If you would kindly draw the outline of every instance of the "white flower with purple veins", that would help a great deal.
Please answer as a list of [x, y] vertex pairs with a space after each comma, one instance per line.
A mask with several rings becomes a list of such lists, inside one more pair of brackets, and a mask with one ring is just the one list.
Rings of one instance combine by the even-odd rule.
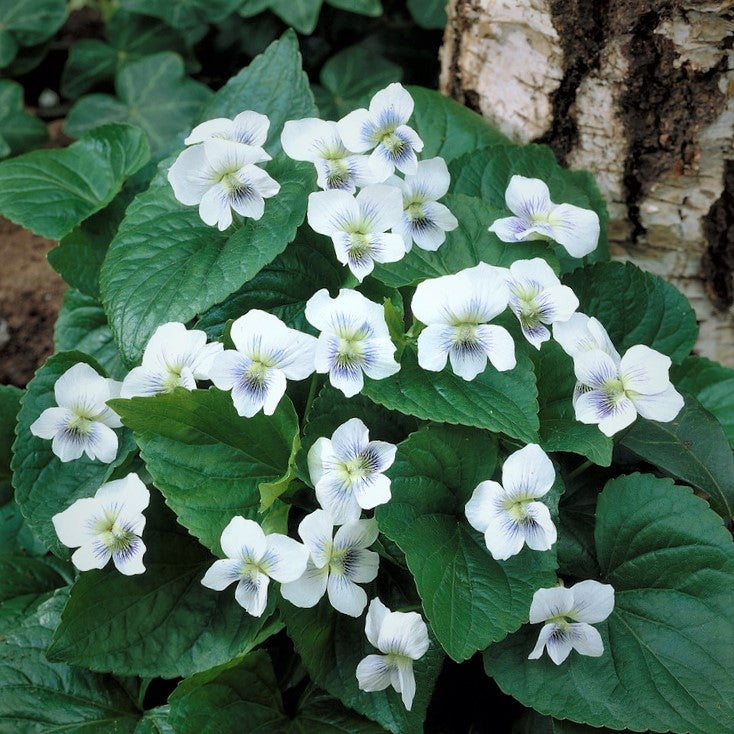
[[183, 324], [178, 322], [169, 322], [158, 327], [150, 339], [144, 351], [141, 366], [132, 369], [123, 380], [119, 397], [150, 396], [161, 393], [169, 393], [179, 386], [191, 391], [196, 388], [196, 380], [207, 380], [213, 360], [224, 349], [220, 343], [207, 343], [207, 334], [199, 330], [187, 330]]
[[92, 498], [79, 499], [64, 511], [53, 516], [52, 521], [59, 540], [68, 547], [77, 548], [70, 559], [80, 571], [103, 568], [111, 558], [117, 569], [126, 576], [144, 573], [143, 557], [146, 548], [141, 538], [145, 524], [144, 509], [149, 505], [150, 493], [136, 473], [130, 473], [124, 478], [103, 484]]
[[377, 180], [383, 181], [394, 172], [395, 168], [407, 174], [414, 174], [417, 169], [417, 153], [423, 149], [423, 142], [416, 132], [406, 124], [413, 113], [414, 102], [410, 94], [397, 82], [374, 94], [368, 109], [358, 109], [348, 114], [337, 123], [339, 133], [347, 148], [356, 153], [362, 153], [374, 149], [368, 160]]
[[412, 662], [421, 658], [428, 650], [429, 640], [427, 627], [421, 616], [415, 612], [391, 612], [377, 597], [371, 601], [366, 618], [365, 630], [368, 641], [382, 653], [369, 655], [360, 661], [356, 670], [359, 688], [367, 692], [381, 691], [391, 686], [402, 696], [403, 703], [407, 711], [411, 710], [416, 688]]
[[554, 664], [560, 665], [574, 648], [579, 654], [595, 657], [603, 655], [603, 642], [598, 631], [591, 625], [605, 620], [611, 613], [614, 607], [614, 590], [612, 586], [592, 580], [585, 580], [569, 588], [557, 587], [537, 590], [534, 594], [529, 613], [529, 620], [531, 624], [545, 623], [540, 632], [537, 644], [529, 655], [528, 659], [540, 659], [545, 648]]
[[505, 560], [519, 553], [526, 543], [531, 550], [548, 551], [557, 540], [557, 531], [551, 519], [548, 507], [538, 500], [547, 494], [555, 481], [555, 471], [549, 458], [538, 444], [530, 444], [508, 456], [502, 468], [502, 484], [492, 481], [483, 481], [475, 489], [465, 509], [468, 522], [478, 531], [484, 533], [486, 546], [495, 560]]
[[437, 201], [447, 193], [450, 183], [450, 175], [444, 159], [437, 157], [418, 162], [415, 174], [407, 175], [404, 180], [394, 175], [385, 182], [402, 190], [403, 206], [402, 220], [393, 230], [400, 233], [404, 240], [406, 251], [410, 251], [414, 242], [423, 250], [436, 251], [445, 241], [447, 231], [452, 231], [458, 227], [458, 221], [446, 206]]
[[576, 419], [584, 424], [598, 424], [601, 431], [607, 436], [611, 436], [633, 423], [638, 414], [647, 419], [663, 422], [672, 421], [684, 405], [684, 400], [669, 381], [670, 358], [644, 345], [635, 345], [626, 352], [619, 362], [602, 350], [592, 350], [578, 354], [574, 360], [574, 369], [579, 382], [574, 399]]
[[362, 187], [377, 181], [371, 169], [368, 156], [351, 153], [345, 146], [339, 134], [336, 122], [321, 120], [317, 118], [306, 118], [299, 120], [290, 120], [285, 123], [281, 137], [281, 144], [286, 155], [295, 160], [314, 162], [317, 172], [317, 185], [324, 190], [336, 189], [354, 193], [357, 187]]
[[266, 141], [270, 123], [268, 117], [259, 113], [247, 110], [239, 114], [232, 120], [225, 118], [218, 118], [206, 121], [196, 126], [184, 141], [186, 145], [198, 144], [210, 140], [224, 140], [254, 147], [262, 148]]
[[580, 258], [596, 249], [600, 232], [599, 216], [594, 211], [569, 204], [557, 205], [551, 201], [548, 187], [542, 180], [515, 175], [511, 179], [505, 194], [506, 205], [515, 216], [498, 219], [489, 227], [489, 231], [494, 232], [503, 242], [510, 242], [534, 240], [553, 240], [564, 247], [572, 257]]
[[397, 226], [402, 216], [401, 200], [393, 186], [373, 185], [362, 189], [356, 197], [344, 191], [328, 191], [316, 192], [309, 195], [307, 218], [309, 224], [314, 231], [331, 237], [338, 261], [347, 266], [360, 282], [373, 271], [375, 262], [387, 263], [399, 261], [405, 254], [405, 246], [401, 235], [387, 232], [391, 228]]
[[57, 406], [46, 409], [30, 427], [31, 434], [43, 439], [52, 439], [52, 451], [63, 463], [80, 458], [84, 452], [92, 460], [97, 459], [104, 463], [110, 463], [116, 458], [118, 447], [118, 437], [112, 429], [122, 427], [119, 417], [105, 404], [108, 400], [119, 397], [121, 383], [102, 377], [87, 363], [78, 363], [66, 371], [54, 384], [54, 393]]
[[172, 186], [176, 199], [186, 205], [198, 205], [201, 219], [208, 225], [216, 225], [221, 232], [230, 227], [233, 221], [232, 210], [239, 216], [259, 220], [264, 214], [264, 199], [274, 196], [279, 192], [280, 186], [269, 174], [255, 164], [271, 158], [262, 148], [235, 143], [225, 140], [212, 139], [184, 149], [168, 171], [168, 179]]
[[267, 415], [272, 415], [285, 392], [287, 379], [303, 380], [314, 372], [314, 358], [317, 342], [315, 337], [289, 328], [277, 317], [261, 310], [253, 309], [233, 322], [230, 336], [237, 350], [226, 350], [216, 355], [209, 372], [210, 378], [216, 387], [223, 390], [231, 390], [234, 406], [240, 416], [251, 417], [261, 410]]
[[330, 514], [335, 524], [347, 523], [359, 519], [361, 512], [389, 502], [391, 495], [391, 480], [383, 474], [394, 462], [397, 449], [395, 445], [386, 442], [369, 440], [369, 430], [359, 418], [352, 418], [337, 428], [329, 439], [324, 437], [318, 439], [309, 450], [308, 461], [310, 477], [315, 487], [317, 499], [322, 508]]
[[610, 356], [618, 364], [620, 360], [620, 356], [602, 324], [594, 317], [590, 317], [584, 314], [576, 312], [566, 321], [557, 321], [553, 323], [553, 338], [572, 359], [584, 352], [596, 349], [601, 350]]
[[330, 603], [339, 612], [355, 617], [360, 616], [367, 603], [367, 595], [358, 584], [371, 582], [377, 577], [380, 555], [367, 549], [378, 538], [378, 526], [374, 519], [356, 520], [343, 525], [334, 533], [334, 520], [325, 510], [316, 510], [301, 521], [298, 531], [310, 554], [306, 571], [298, 580], [281, 585], [282, 596], [296, 606], [303, 608], [314, 607], [326, 592]]
[[484, 371], [488, 359], [497, 370], [503, 371], [515, 368], [516, 362], [513, 339], [506, 328], [487, 323], [507, 308], [509, 297], [506, 270], [482, 263], [457, 273], [423, 281], [417, 286], [411, 306], [415, 318], [427, 325], [418, 338], [418, 362], [422, 368], [431, 371], [441, 371], [449, 359], [454, 373], [467, 380], [471, 380]]
[[539, 257], [528, 260], [520, 260], [511, 264], [508, 284], [510, 293], [509, 306], [518, 318], [523, 334], [536, 349], [540, 349], [542, 343], [550, 339], [551, 334], [546, 325], [566, 321], [575, 311], [579, 304], [578, 298], [569, 287], [562, 285], [548, 263]]
[[270, 579], [284, 583], [292, 582], [304, 574], [309, 556], [308, 549], [302, 544], [284, 535], [276, 533], [266, 535], [258, 524], [251, 520], [236, 515], [228, 524], [221, 535], [221, 546], [226, 558], [217, 561], [208, 569], [201, 582], [205, 587], [221, 591], [236, 581], [235, 600], [250, 614], [257, 617], [262, 615], [267, 605], [267, 598]]
[[310, 324], [321, 331], [316, 349], [315, 362], [316, 372], [328, 373], [331, 384], [342, 391], [346, 397], [351, 397], [362, 390], [364, 382], [363, 373], [373, 379], [382, 379], [399, 372], [400, 366], [394, 359], [395, 347], [390, 338], [382, 306], [370, 301], [357, 291], [349, 289], [340, 289], [338, 297], [331, 299], [327, 290], [323, 289], [312, 296], [306, 304], [305, 315]]

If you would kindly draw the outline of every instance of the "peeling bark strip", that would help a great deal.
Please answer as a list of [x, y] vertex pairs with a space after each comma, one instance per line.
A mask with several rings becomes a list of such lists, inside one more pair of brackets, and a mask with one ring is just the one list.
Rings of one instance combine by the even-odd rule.
[[734, 0], [449, 0], [449, 22], [442, 51], [442, 90], [465, 103], [469, 103], [509, 136], [521, 142], [538, 141], [549, 144], [564, 164], [593, 171], [610, 207], [609, 237], [615, 257], [631, 260], [674, 283], [689, 296], [702, 325], [698, 351], [734, 366], [734, 289], [732, 285], [734, 205]]

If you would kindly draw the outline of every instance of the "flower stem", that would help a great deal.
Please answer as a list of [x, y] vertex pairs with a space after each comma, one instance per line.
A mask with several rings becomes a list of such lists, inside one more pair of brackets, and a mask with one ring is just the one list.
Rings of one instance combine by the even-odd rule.
[[314, 373], [312, 377], [307, 397], [303, 415], [302, 424], [305, 424], [309, 414], [314, 399], [318, 390], [318, 386], [320, 381], [318, 373]]
[[567, 475], [566, 479], [571, 480], [583, 473], [588, 469], [594, 465], [592, 461], [586, 460], [575, 469]]

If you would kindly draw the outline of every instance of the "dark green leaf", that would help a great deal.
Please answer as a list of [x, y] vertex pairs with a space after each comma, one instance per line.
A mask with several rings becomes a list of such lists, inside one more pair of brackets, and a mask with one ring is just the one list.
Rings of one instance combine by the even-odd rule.
[[573, 289], [580, 301], [579, 311], [596, 318], [605, 326], [613, 343], [622, 354], [630, 347], [637, 344], [645, 344], [671, 357], [673, 363], [679, 363], [689, 354], [696, 340], [698, 329], [694, 312], [684, 295], [673, 286], [662, 279], [642, 270], [631, 263], [610, 262], [591, 265], [568, 276], [564, 282]]
[[15, 57], [19, 46], [33, 46], [49, 39], [64, 23], [67, 13], [65, 0], [3, 0], [0, 4], [0, 67], [7, 66]]
[[45, 124], [33, 115], [26, 113], [24, 108], [23, 89], [21, 85], [13, 81], [7, 80], [0, 80], [0, 158], [24, 152], [40, 145], [47, 139], [48, 133]]
[[119, 0], [119, 8], [134, 13], [138, 13], [159, 18], [174, 28], [186, 30], [193, 26], [205, 23], [214, 23], [222, 21], [231, 13], [237, 10], [244, 0], [177, 0], [173, 2], [169, 0]]
[[0, 385], [0, 481], [10, 478], [11, 447], [15, 438], [15, 429], [17, 416], [20, 408], [20, 401], [23, 394], [23, 390], [11, 385]]
[[60, 239], [86, 218], [103, 208], [114, 198], [127, 178], [137, 171], [149, 160], [149, 149], [145, 136], [139, 129], [125, 125], [106, 125], [64, 149], [32, 151], [16, 158], [0, 163], [0, 214], [42, 236], [52, 239]]
[[446, 27], [448, 20], [446, 10], [447, 0], [407, 0], [407, 6], [416, 23], [422, 27], [430, 29], [442, 29]]

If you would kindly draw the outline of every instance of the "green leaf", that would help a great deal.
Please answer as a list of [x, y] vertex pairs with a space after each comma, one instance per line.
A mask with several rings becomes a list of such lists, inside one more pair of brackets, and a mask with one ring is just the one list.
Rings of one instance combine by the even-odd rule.
[[450, 657], [460, 662], [519, 628], [524, 621], [535, 589], [555, 582], [556, 552], [537, 553], [527, 548], [507, 561], [495, 561], [487, 549], [482, 535], [471, 528], [466, 519], [464, 509], [478, 483], [492, 478], [497, 464], [497, 444], [494, 437], [473, 429], [441, 427], [430, 427], [411, 436], [399, 446], [395, 464], [387, 471], [392, 480], [392, 500], [374, 511], [380, 530], [397, 544], [405, 554], [408, 567], [413, 575], [427, 617], [436, 636]]
[[429, 29], [441, 29], [445, 28], [448, 22], [447, 14], [446, 10], [447, 0], [407, 0], [407, 6], [413, 18], [419, 26]]
[[537, 441], [538, 420], [537, 392], [531, 361], [522, 350], [517, 352], [517, 366], [511, 371], [499, 372], [490, 365], [471, 382], [453, 374], [448, 365], [441, 373], [431, 373], [430, 377], [418, 366], [416, 353], [409, 347], [404, 352], [401, 361], [401, 370], [393, 376], [382, 380], [366, 379], [363, 393], [372, 400], [392, 410], [396, 410], [422, 419], [481, 428], [502, 433], [525, 442]]
[[698, 330], [695, 314], [685, 296], [671, 284], [658, 277], [644, 271], [631, 263], [610, 262], [591, 265], [568, 276], [563, 282], [573, 289], [580, 301], [579, 311], [597, 318], [605, 327], [613, 343], [622, 354], [630, 347], [637, 344], [644, 344], [671, 357], [673, 363], [680, 363], [689, 354], [696, 340]]
[[149, 158], [148, 144], [142, 131], [128, 125], [106, 125], [64, 149], [34, 151], [0, 163], [0, 214], [42, 236], [51, 239], [60, 239], [85, 219], [110, 203], [126, 179], [141, 168]]
[[[422, 160], [441, 155], [448, 163], [467, 153], [467, 160], [474, 156], [479, 148], [508, 142], [507, 138], [500, 132], [491, 126], [478, 114], [461, 105], [455, 101], [436, 92], [422, 87], [412, 86], [408, 88], [415, 102], [414, 114], [408, 124], [414, 128], [424, 142], [424, 148], [421, 154]], [[452, 191], [478, 196], [477, 192], [465, 191], [455, 187]], [[457, 179], [457, 170], [461, 170], [458, 163], [456, 167], [452, 167], [452, 180]], [[490, 202], [499, 207], [503, 207], [503, 198], [501, 203]]]
[[317, 88], [318, 96], [317, 101], [321, 116], [327, 119], [339, 119], [365, 102], [364, 98], [394, 82], [400, 81], [402, 77], [402, 68], [361, 45], [355, 45], [342, 50], [327, 60], [321, 70], [319, 78], [321, 86]]
[[[0, 730], [20, 734], [38, 732], [80, 731], [110, 734], [134, 733], [141, 714], [121, 683], [111, 676], [104, 676], [64, 664], [50, 662], [45, 654], [67, 595], [65, 588], [48, 597], [42, 597], [41, 604], [33, 597], [10, 627], [0, 624], [3, 636], [0, 640]], [[0, 605], [0, 620], [7, 621], [6, 604]]]
[[222, 336], [225, 324], [255, 308], [265, 310], [277, 316], [291, 328], [314, 334], [318, 333], [305, 319], [305, 304], [316, 291], [326, 287], [332, 294], [344, 286], [348, 277], [348, 272], [335, 258], [331, 240], [312, 232], [309, 227], [303, 225], [288, 248], [224, 301], [205, 312], [197, 323], [197, 328], [205, 330], [210, 338], [218, 339]]
[[538, 393], [540, 430], [540, 444], [545, 451], [550, 452], [562, 451], [577, 453], [602, 466], [610, 466], [612, 458], [613, 441], [602, 433], [596, 425], [582, 424], [576, 420], [572, 399], [574, 389], [576, 382], [572, 359], [552, 340], [542, 345], [539, 351], [533, 350], [532, 356], [535, 367]]
[[9, 80], [0, 80], [0, 158], [21, 153], [36, 147], [43, 143], [48, 137], [47, 129], [44, 123], [34, 116], [25, 112], [23, 88], [20, 84]]
[[278, 480], [287, 472], [294, 443], [298, 438], [298, 419], [288, 398], [284, 396], [272, 417], [259, 413], [251, 418], [243, 418], [235, 411], [230, 393], [211, 388], [207, 390], [188, 391], [183, 389], [153, 397], [111, 401], [124, 424], [133, 430], [148, 470], [182, 524], [208, 547], [218, 554], [221, 533], [235, 514], [256, 518], [260, 499], [259, 484]]
[[138, 13], [159, 18], [174, 28], [188, 30], [193, 26], [209, 23], [217, 23], [223, 21], [227, 16], [236, 11], [243, 0], [177, 0], [173, 2], [169, 0], [119, 0], [118, 4], [121, 9], [134, 13]]
[[380, 0], [326, 0], [327, 4], [340, 9], [348, 11], [353, 13], [376, 17], [382, 14], [383, 10]]
[[104, 368], [108, 375], [117, 380], [123, 380], [128, 371], [122, 361], [101, 304], [95, 299], [71, 288], [65, 292], [63, 304], [54, 328], [54, 342], [56, 351], [79, 351], [91, 356]]
[[558, 269], [557, 260], [546, 245], [538, 242], [526, 243], [503, 243], [487, 229], [497, 217], [497, 211], [478, 198], [457, 194], [448, 194], [441, 200], [459, 220], [459, 228], [446, 233], [446, 240], [437, 251], [427, 251], [415, 246], [400, 261], [386, 265], [375, 265], [374, 276], [389, 286], [398, 287], [417, 283], [427, 278], [433, 278], [455, 273], [483, 262], [496, 266], [507, 267], [516, 260], [537, 257], [547, 260], [554, 269]]
[[[541, 179], [548, 185], [552, 199], [556, 204], [569, 203], [595, 211], [600, 218], [601, 232], [597, 248], [585, 258], [589, 262], [609, 260], [606, 226], [608, 215], [605, 202], [592, 175], [585, 171], [572, 171], [559, 166], [551, 149], [543, 145], [527, 145], [523, 146], [504, 144], [490, 147], [484, 150], [470, 152], [449, 167], [453, 183], [453, 191], [482, 198], [489, 204], [502, 212], [501, 216], [510, 215], [505, 203], [505, 192], [512, 175], [519, 174], [528, 177]], [[563, 247], [555, 246], [564, 273], [578, 267], [580, 261], [570, 256]]]
[[596, 659], [573, 652], [561, 666], [555, 666], [545, 654], [540, 660], [526, 660], [539, 632], [539, 626], [530, 626], [485, 652], [485, 667], [504, 691], [538, 712], [595, 726], [622, 729], [685, 732], [701, 734], [734, 730], [734, 628], [731, 622], [731, 590], [734, 583], [734, 544], [719, 518], [689, 490], [649, 475], [634, 474], [609, 481], [599, 498], [595, 539], [602, 580], [615, 588], [615, 607], [609, 619], [596, 625], [604, 642], [604, 654]]
[[63, 24], [67, 13], [65, 0], [3, 0], [0, 4], [0, 67], [7, 66], [15, 57], [19, 46], [34, 46], [52, 37]]
[[82, 39], [72, 45], [61, 78], [61, 91], [64, 96], [73, 99], [104, 82], [113, 80], [117, 71], [128, 63], [136, 61], [147, 55], [163, 51], [173, 51], [185, 57], [188, 51], [186, 41], [181, 33], [161, 22], [145, 16], [127, 13], [119, 10], [112, 15], [105, 28], [106, 42], [96, 39]]
[[305, 73], [302, 69], [297, 37], [292, 30], [287, 30], [279, 40], [275, 41], [247, 67], [233, 77], [217, 92], [201, 114], [202, 120], [220, 117], [232, 118], [244, 110], [249, 109], [268, 115], [270, 121], [269, 133], [265, 148], [273, 157], [281, 150], [280, 137], [285, 120], [319, 116]]
[[146, 573], [135, 576], [123, 576], [110, 563], [105, 569], [83, 573], [76, 580], [48, 653], [49, 659], [82, 666], [93, 670], [146, 677], [171, 677], [184, 676], [219, 665], [248, 650], [276, 628], [270, 618], [274, 607], [273, 597], [263, 616], [258, 618], [247, 615], [234, 599], [233, 589], [217, 592], [202, 586], [200, 580], [214, 559], [175, 520], [175, 516], [166, 508], [157, 492], [151, 492], [151, 506], [145, 511], [146, 521], [143, 537], [147, 550], [144, 559]]
[[249, 218], [241, 228], [221, 232], [201, 221], [196, 207], [185, 207], [176, 200], [165, 176], [166, 162], [147, 191], [137, 197], [129, 207], [109, 250], [101, 272], [101, 289], [103, 302], [122, 354], [129, 364], [137, 363], [149, 338], [160, 324], [170, 321], [187, 322], [240, 288], [286, 248], [305, 216], [308, 192], [313, 189], [314, 172], [312, 164], [293, 162], [282, 154], [266, 165], [268, 171], [281, 185], [280, 193], [266, 202], [264, 216], [258, 222]]
[[302, 697], [293, 719], [285, 713], [275, 673], [267, 652], [260, 650], [248, 654], [245, 658], [196, 675], [181, 682], [170, 697], [171, 710], [170, 721], [178, 734], [199, 734], [206, 732], [242, 734], [242, 722], [247, 721], [248, 732], [260, 732], [291, 734], [314, 732], [321, 734], [379, 734], [384, 730], [343, 707], [338, 701], [323, 695]]
[[663, 423], [639, 418], [623, 436], [620, 444], [665, 473], [705, 492], [709, 498], [712, 506], [726, 521], [734, 515], [734, 457], [727, 439], [721, 426], [716, 419], [691, 396], [686, 395], [684, 406], [673, 421]]
[[27, 557], [19, 555], [1, 554], [0, 559], [0, 606], [5, 602], [21, 596], [41, 595], [47, 592], [65, 585], [65, 580], [56, 569], [42, 558]]
[[90, 460], [85, 455], [71, 462], [63, 463], [52, 453], [51, 441], [32, 436], [30, 426], [45, 409], [56, 406], [53, 388], [58, 378], [71, 367], [80, 362], [86, 362], [102, 374], [101, 367], [90, 357], [79, 352], [63, 352], [50, 357], [29, 383], [18, 414], [17, 438], [13, 446], [13, 485], [16, 491], [16, 500], [29, 524], [45, 545], [58, 555], [66, 557], [70, 551], [59, 543], [50, 518], [67, 508], [79, 498], [92, 496], [101, 485], [108, 480], [115, 468], [125, 461], [134, 445], [128, 432], [116, 429], [120, 443], [116, 460], [110, 464]]
[[269, 0], [269, 9], [284, 21], [288, 25], [292, 27], [299, 32], [304, 34], [308, 34], [312, 33], [316, 25], [323, 0]]
[[184, 61], [178, 54], [166, 51], [148, 56], [123, 66], [117, 73], [115, 85], [116, 97], [100, 94], [84, 96], [70, 109], [65, 125], [65, 130], [69, 135], [78, 137], [102, 124], [113, 122], [126, 122], [142, 128], [147, 135], [153, 157], [157, 156], [166, 150], [177, 134], [189, 130], [205, 104], [211, 96], [211, 91], [204, 85], [186, 77]]
[[87, 219], [61, 239], [58, 246], [51, 250], [47, 256], [50, 264], [58, 272], [68, 285], [93, 298], [99, 299], [99, 273], [110, 243], [116, 233], [132, 195], [128, 189], [124, 189], [102, 210]]
[[324, 597], [313, 609], [297, 608], [284, 601], [280, 605], [280, 611], [295, 649], [313, 681], [347, 706], [376, 722], [394, 734], [419, 734], [424, 731], [423, 726], [427, 707], [442, 664], [443, 655], [440, 647], [432, 637], [428, 653], [414, 663], [416, 693], [411, 712], [406, 710], [399, 695], [392, 688], [367, 694], [359, 689], [355, 672], [358, 664], [366, 655], [379, 653], [366, 639], [363, 618], [355, 619], [336, 612]]
[[20, 408], [20, 402], [24, 391], [12, 385], [0, 385], [0, 481], [10, 478], [11, 447], [15, 437], [15, 429], [17, 416]]
[[673, 366], [670, 373], [671, 381], [681, 390], [694, 395], [704, 408], [714, 415], [723, 427], [730, 443], [734, 448], [734, 370], [730, 369], [703, 357], [691, 356], [683, 360], [682, 364]]

